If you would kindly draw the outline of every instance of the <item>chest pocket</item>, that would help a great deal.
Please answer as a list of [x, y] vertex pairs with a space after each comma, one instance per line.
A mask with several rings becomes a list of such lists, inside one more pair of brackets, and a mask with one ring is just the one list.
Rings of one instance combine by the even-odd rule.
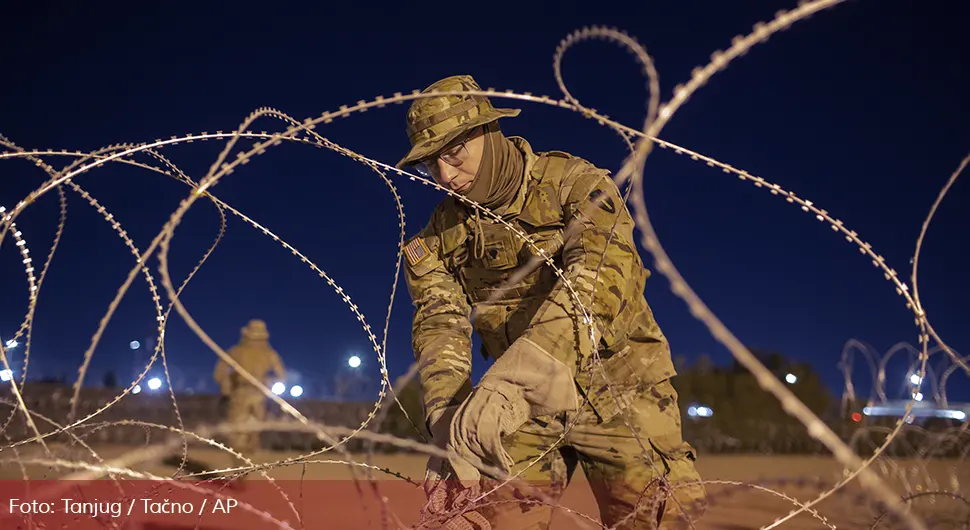
[[[516, 236], [502, 224], [494, 223], [481, 223], [481, 236], [484, 241], [484, 254], [481, 258], [481, 263], [485, 268], [493, 270], [506, 270], [518, 266], [518, 252], [523, 243], [520, 237]], [[473, 236], [472, 245], [477, 244]]]

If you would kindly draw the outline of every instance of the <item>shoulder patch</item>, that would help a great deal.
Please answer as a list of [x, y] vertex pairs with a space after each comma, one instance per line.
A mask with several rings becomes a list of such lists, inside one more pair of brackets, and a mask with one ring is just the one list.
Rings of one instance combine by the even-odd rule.
[[404, 246], [404, 252], [409, 264], [413, 267], [427, 259], [431, 252], [421, 236], [419, 236], [414, 238]]

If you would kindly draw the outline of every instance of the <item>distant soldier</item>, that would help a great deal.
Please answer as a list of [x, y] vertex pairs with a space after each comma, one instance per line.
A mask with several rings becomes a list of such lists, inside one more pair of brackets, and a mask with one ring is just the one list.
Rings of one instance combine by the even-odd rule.
[[[524, 138], [503, 136], [497, 120], [518, 115], [518, 109], [496, 109], [485, 96], [461, 93], [482, 90], [470, 75], [442, 79], [425, 90], [457, 93], [417, 99], [407, 112], [407, 132], [412, 148], [396, 167], [408, 168], [485, 207], [533, 240], [538, 251], [504, 226], [449, 195], [438, 205], [425, 228], [405, 244], [406, 280], [415, 307], [412, 340], [419, 367], [426, 422], [437, 446], [453, 449], [459, 456], [449, 462], [430, 458], [425, 487], [430, 515], [446, 511], [476, 487], [492, 486], [495, 477], [481, 477], [474, 464], [487, 464], [517, 474], [551, 446], [556, 447], [518, 477], [558, 499], [577, 465], [582, 465], [599, 505], [602, 523], [623, 529], [686, 526], [706, 509], [705, 490], [695, 469], [695, 450], [682, 439], [677, 393], [670, 382], [675, 373], [668, 343], [643, 295], [647, 272], [636, 249], [633, 219], [609, 173], [578, 157], [562, 152], [535, 152]], [[545, 504], [514, 502], [527, 492], [500, 492], [497, 498], [512, 501], [485, 506], [448, 522], [445, 528], [547, 529], [553, 508]], [[474, 390], [470, 386], [472, 330], [481, 336], [484, 355], [497, 359]], [[568, 287], [543, 260], [550, 257], [571, 283]], [[591, 372], [594, 348], [602, 360], [604, 369]], [[589, 308], [589, 324], [575, 302], [575, 295]], [[575, 423], [570, 432], [560, 441], [566, 426]], [[540, 267], [526, 269], [538, 256]], [[445, 480], [456, 474], [462, 485]], [[590, 323], [597, 342], [590, 343]]]
[[[269, 336], [265, 322], [258, 320], [251, 320], [246, 327], [241, 329], [241, 341], [226, 353], [255, 378], [270, 387], [275, 381], [284, 380], [286, 376], [284, 368], [278, 353], [271, 347], [268, 340]], [[263, 393], [231, 368], [227, 363], [220, 359], [215, 368], [214, 378], [220, 387], [222, 396], [228, 399], [228, 423], [244, 423], [248, 421], [263, 421], [266, 415], [265, 397]], [[229, 436], [230, 444], [233, 449], [245, 455], [250, 455], [260, 447], [258, 432], [239, 432]], [[273, 378], [268, 377], [270, 372], [274, 374]]]

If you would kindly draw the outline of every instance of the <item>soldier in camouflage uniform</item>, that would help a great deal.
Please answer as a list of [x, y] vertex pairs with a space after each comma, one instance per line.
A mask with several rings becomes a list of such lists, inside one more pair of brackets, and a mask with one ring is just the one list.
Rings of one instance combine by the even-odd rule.
[[[481, 89], [470, 76], [453, 76], [434, 83], [425, 90], [459, 93], [415, 99], [407, 114], [407, 131], [412, 148], [396, 168], [410, 169], [487, 208], [533, 240], [538, 251], [504, 226], [449, 195], [438, 205], [425, 228], [405, 244], [406, 280], [414, 304], [413, 349], [418, 360], [426, 423], [436, 444], [458, 454], [447, 463], [430, 458], [425, 488], [431, 499], [455, 497], [440, 493], [452, 471], [466, 485], [491, 486], [495, 477], [481, 477], [475, 464], [500, 467], [514, 474], [528, 467], [518, 478], [557, 500], [579, 462], [599, 504], [603, 524], [625, 528], [674, 528], [700, 516], [706, 507], [705, 492], [694, 466], [695, 450], [683, 440], [677, 394], [669, 381], [675, 374], [668, 344], [643, 295], [647, 272], [635, 247], [634, 223], [618, 189], [606, 171], [564, 152], [536, 153], [523, 137], [503, 137], [496, 119], [516, 116], [520, 110], [494, 108], [486, 97], [460, 93]], [[476, 508], [453, 528], [488, 528], [481, 515], [496, 529], [547, 528], [553, 511], [549, 505], [509, 502]], [[497, 359], [475, 389], [470, 388], [472, 330], [482, 338], [482, 354]], [[544, 261], [537, 268], [535, 257], [552, 258], [590, 313], [602, 369], [592, 370], [594, 349], [589, 329], [569, 288]], [[505, 499], [522, 499], [527, 487], [507, 485], [495, 493]], [[569, 433], [534, 466], [528, 465], [555, 444], [569, 425]], [[437, 509], [453, 505], [438, 501]]]
[[[242, 329], [240, 342], [226, 353], [255, 378], [270, 387], [275, 381], [284, 380], [286, 376], [280, 357], [268, 342], [269, 335], [265, 322], [258, 320], [252, 320]], [[220, 387], [222, 395], [228, 398], [228, 423], [245, 423], [249, 421], [264, 421], [266, 414], [265, 395], [258, 389], [233, 370], [226, 362], [220, 359], [215, 368], [214, 378]], [[259, 432], [235, 432], [229, 438], [229, 444], [235, 450], [250, 457], [260, 447]], [[271, 371], [276, 378], [268, 377]]]

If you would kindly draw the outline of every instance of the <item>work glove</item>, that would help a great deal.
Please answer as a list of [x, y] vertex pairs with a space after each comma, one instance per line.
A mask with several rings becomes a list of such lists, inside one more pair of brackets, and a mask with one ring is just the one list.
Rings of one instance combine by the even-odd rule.
[[459, 407], [450, 425], [450, 438], [447, 446], [458, 455], [449, 457], [449, 461], [459, 480], [466, 485], [477, 484], [480, 478], [479, 467], [489, 465], [510, 472], [514, 462], [502, 445], [502, 437], [514, 433], [529, 420], [536, 417], [578, 410], [579, 400], [571, 369], [533, 342], [523, 337], [516, 340], [485, 374], [480, 383]]
[[[434, 412], [430, 415], [428, 423], [433, 445], [442, 450], [446, 450], [450, 424], [459, 406], [449, 406]], [[430, 497], [433, 490], [445, 480], [453, 477], [448, 460], [432, 454], [428, 459], [423, 487], [425, 494]]]
[[[442, 514], [464, 507], [470, 500], [478, 496], [480, 489], [477, 485], [465, 489], [455, 478], [448, 460], [431, 454], [427, 464], [423, 488], [428, 500], [421, 512], [421, 521], [429, 520], [430, 528], [439, 528], [447, 530], [490, 530], [490, 524], [482, 515], [474, 511], [468, 511], [444, 521], [439, 518]], [[442, 450], [446, 450], [450, 424], [459, 406], [450, 406], [432, 413], [429, 419], [429, 431], [431, 432], [433, 444]]]

